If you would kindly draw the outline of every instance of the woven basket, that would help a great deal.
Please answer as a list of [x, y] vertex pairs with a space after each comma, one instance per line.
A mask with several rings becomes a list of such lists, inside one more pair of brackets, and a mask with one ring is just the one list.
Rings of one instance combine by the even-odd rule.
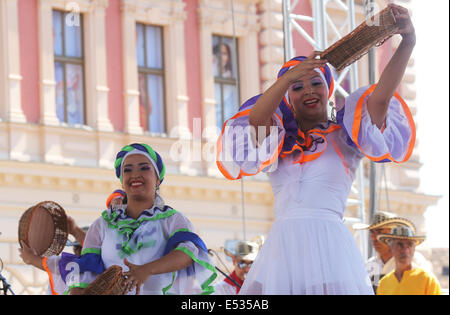
[[38, 255], [46, 257], [54, 255], [59, 255], [64, 249], [68, 236], [68, 232], [67, 217], [63, 208], [58, 204], [52, 201], [43, 201], [25, 211], [21, 217], [19, 223], [18, 234], [20, 244], [23, 240], [28, 246], [36, 251]]
[[325, 59], [339, 71], [350, 65], [359, 59], [369, 51], [372, 47], [381, 45], [388, 39], [398, 31], [398, 27], [392, 9], [388, 7], [371, 18], [369, 24], [366, 20], [350, 33], [335, 43], [323, 52], [320, 54], [321, 59]]
[[100, 275], [91, 283], [86, 287], [83, 293], [85, 295], [125, 295], [126, 293], [125, 277], [123, 276], [121, 267], [117, 265], [113, 265], [106, 270]]

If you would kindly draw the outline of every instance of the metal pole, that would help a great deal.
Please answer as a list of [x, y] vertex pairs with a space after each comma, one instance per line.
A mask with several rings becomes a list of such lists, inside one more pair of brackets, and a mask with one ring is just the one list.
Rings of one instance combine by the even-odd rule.
[[[357, 176], [357, 184], [359, 188], [359, 211], [358, 216], [362, 223], [366, 223], [365, 204], [364, 177], [363, 165], [363, 161], [361, 160], [358, 167]], [[354, 92], [355, 90], [359, 88], [358, 65], [355, 61], [350, 67], [350, 92]], [[350, 30], [353, 31], [356, 27], [355, 11], [355, 7], [354, 0], [348, 0], [349, 16], [350, 26]], [[368, 252], [370, 246], [367, 245], [368, 241], [367, 233], [362, 231], [361, 242], [360, 240], [362, 254], [365, 260], [369, 259]]]
[[282, 4], [283, 6], [283, 20], [284, 42], [284, 61], [286, 62], [292, 58], [293, 58], [292, 39], [291, 32], [292, 34], [291, 18], [290, 14], [291, 10], [290, 4], [290, 0], [283, 0]]
[[[246, 240], [246, 223], [245, 200], [245, 194], [244, 181], [244, 177], [241, 177], [240, 184], [241, 182], [241, 200], [242, 212], [243, 234], [243, 239]], [[235, 16], [234, 1], [230, 0], [231, 6], [232, 19], [233, 33], [233, 43], [234, 47], [233, 52], [234, 56], [238, 56], [237, 45], [237, 41]], [[240, 104], [240, 88], [239, 90], [240, 84], [239, 75], [236, 76], [237, 92], [239, 102]], [[239, 62], [237, 65], [237, 73], [239, 73]]]
[[[376, 184], [377, 168], [374, 162], [370, 161], [370, 175], [369, 186], [370, 190], [369, 211], [369, 223], [372, 219], [375, 211], [377, 207], [376, 200]], [[370, 85], [375, 84], [376, 80], [375, 73], [375, 48], [370, 49], [368, 54], [369, 62], [369, 81]], [[374, 4], [375, 6], [374, 0], [365, 0], [365, 9], [366, 19], [375, 14], [374, 13]], [[369, 257], [373, 256], [373, 248], [369, 242]]]

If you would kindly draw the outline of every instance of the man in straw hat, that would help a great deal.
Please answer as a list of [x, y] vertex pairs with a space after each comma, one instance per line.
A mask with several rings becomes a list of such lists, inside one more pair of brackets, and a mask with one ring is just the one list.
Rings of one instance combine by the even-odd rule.
[[222, 295], [234, 295], [238, 294], [243, 284], [246, 275], [249, 271], [251, 266], [257, 255], [260, 247], [258, 243], [247, 241], [239, 241], [233, 242], [229, 248], [225, 247], [224, 253], [232, 259], [234, 268], [233, 272], [221, 282], [215, 285], [215, 294]]
[[376, 237], [379, 241], [389, 246], [395, 260], [395, 269], [381, 279], [377, 292], [378, 295], [441, 295], [441, 291], [439, 283], [433, 275], [420, 268], [413, 266], [412, 262], [414, 255], [415, 247], [425, 240], [425, 236], [416, 236], [413, 230], [407, 226], [398, 226], [393, 228], [389, 234], [381, 234]]
[[19, 249], [19, 254], [25, 264], [31, 265], [46, 272], [49, 278], [48, 294], [55, 295], [62, 295], [66, 289], [67, 291], [67, 286], [65, 281], [61, 275], [59, 263], [62, 259], [72, 259], [81, 255], [81, 251], [85, 236], [89, 227], [82, 227], [78, 226], [74, 219], [67, 215], [67, 233], [75, 237], [75, 241], [67, 240], [66, 246], [72, 247], [74, 254], [70, 254], [64, 252], [60, 255], [54, 255], [47, 257], [41, 257], [35, 250], [31, 248], [24, 242], [22, 242], [22, 248]]
[[[369, 230], [369, 236], [373, 247], [377, 253], [366, 261], [366, 268], [372, 283], [373, 288], [375, 293], [377, 290], [378, 284], [381, 278], [395, 268], [395, 262], [390, 247], [383, 243], [378, 241], [377, 236], [381, 234], [386, 234], [390, 233], [391, 229], [397, 226], [406, 226], [410, 228], [415, 232], [416, 229], [414, 224], [408, 219], [397, 216], [396, 214], [384, 211], [377, 211], [374, 215], [370, 224], [366, 224], [358, 223], [352, 226], [354, 230]], [[413, 263], [418, 266], [427, 270], [431, 270], [431, 265], [420, 253], [416, 252], [413, 259]]]

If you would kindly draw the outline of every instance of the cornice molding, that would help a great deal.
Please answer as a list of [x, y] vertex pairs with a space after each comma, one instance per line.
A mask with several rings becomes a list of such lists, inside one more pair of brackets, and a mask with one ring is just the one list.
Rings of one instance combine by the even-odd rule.
[[122, 12], [135, 16], [136, 20], [146, 23], [168, 25], [177, 22], [183, 22], [187, 18], [187, 14], [184, 9], [186, 4], [181, 0], [151, 0], [147, 1], [125, 0], [121, 0], [121, 8]]
[[[107, 195], [114, 190], [120, 188], [120, 182], [116, 179], [112, 169], [69, 166], [38, 163], [7, 161], [0, 161], [0, 186], [24, 189], [33, 189], [87, 193], [102, 193]], [[240, 204], [242, 195], [240, 189], [240, 185], [226, 180], [206, 177], [197, 177], [167, 174], [164, 183], [160, 189], [164, 198], [198, 201], [223, 201]], [[270, 206], [273, 202], [273, 196], [268, 182], [256, 182], [246, 181], [247, 189], [244, 196], [247, 203], [255, 205], [266, 205]]]
[[[250, 32], [258, 32], [261, 28], [260, 23], [260, 19], [256, 11], [256, 5], [258, 1], [254, 1], [234, 0], [234, 11], [232, 9], [229, 1], [217, 0], [209, 1], [200, 0], [198, 6], [198, 21], [201, 26], [211, 28], [212, 32], [227, 36], [231, 36], [235, 35], [238, 37], [244, 36]], [[233, 20], [233, 12], [234, 12], [234, 21]]]

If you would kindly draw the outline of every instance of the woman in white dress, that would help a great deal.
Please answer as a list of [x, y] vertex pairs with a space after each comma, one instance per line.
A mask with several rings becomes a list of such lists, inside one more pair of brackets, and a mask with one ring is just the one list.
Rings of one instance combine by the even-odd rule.
[[296, 57], [286, 63], [279, 72], [278, 79], [268, 90], [244, 103], [237, 114], [226, 122], [218, 141], [218, 156], [217, 165], [226, 178], [235, 179], [256, 174], [262, 171], [267, 172], [273, 190], [275, 219], [267, 238], [246, 278], [240, 294], [373, 294], [361, 254], [349, 230], [343, 222], [343, 214], [359, 160], [365, 156], [376, 162], [394, 161], [400, 163], [408, 160], [413, 150], [415, 139], [415, 127], [408, 107], [395, 90], [400, 83], [415, 44], [415, 33], [407, 9], [392, 5], [396, 17], [402, 27], [399, 32], [402, 36], [402, 42], [384, 70], [377, 85], [360, 88], [347, 98], [344, 107], [337, 112], [336, 122], [328, 120], [327, 103], [333, 92], [333, 78], [325, 60], [316, 59], [317, 51], [309, 57]]
[[[130, 294], [209, 294], [214, 292], [213, 281], [217, 276], [215, 268], [211, 262], [205, 245], [198, 235], [194, 233], [192, 223], [181, 213], [165, 204], [158, 192], [158, 188], [164, 178], [165, 169], [161, 156], [148, 145], [135, 143], [124, 147], [117, 155], [115, 164], [116, 174], [122, 183], [123, 189], [126, 193], [127, 203], [121, 206], [109, 207], [90, 227], [85, 239], [81, 258], [76, 261], [80, 274], [69, 287], [72, 291], [75, 287], [78, 294], [103, 271], [113, 265], [121, 266], [127, 279]], [[64, 266], [60, 266], [61, 270], [74, 271]], [[67, 274], [62, 275], [67, 281]]]

